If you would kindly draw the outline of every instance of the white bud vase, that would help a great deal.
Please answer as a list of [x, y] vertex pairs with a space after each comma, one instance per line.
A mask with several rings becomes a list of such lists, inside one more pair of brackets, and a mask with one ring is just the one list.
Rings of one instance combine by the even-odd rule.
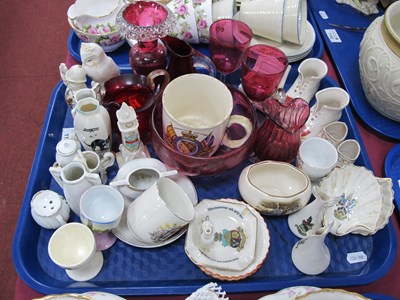
[[330, 252], [328, 248], [325, 243], [325, 238], [329, 232], [333, 225], [333, 222], [328, 223], [330, 224], [316, 230], [311, 230], [307, 232], [307, 237], [302, 239], [295, 244], [292, 250], [291, 254], [293, 263], [298, 270], [303, 273], [309, 275], [316, 275], [321, 273], [325, 271], [329, 266], [331, 257]]

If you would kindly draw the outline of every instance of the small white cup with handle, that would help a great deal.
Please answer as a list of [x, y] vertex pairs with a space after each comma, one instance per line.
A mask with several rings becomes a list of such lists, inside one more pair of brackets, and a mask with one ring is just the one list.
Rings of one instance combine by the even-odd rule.
[[[211, 76], [193, 73], [178, 77], [169, 83], [165, 89], [162, 98], [163, 108], [162, 115], [164, 139], [171, 147], [186, 155], [193, 156], [207, 157], [213, 155], [221, 144], [231, 148], [236, 148], [241, 146], [249, 138], [252, 129], [252, 125], [249, 119], [240, 115], [232, 115], [233, 105], [233, 98], [231, 93], [224, 83]], [[226, 133], [226, 129], [236, 123], [244, 128], [245, 133], [242, 138], [235, 140], [230, 140]]]
[[41, 190], [34, 195], [30, 203], [31, 209], [31, 214], [36, 223], [42, 227], [48, 229], [56, 229], [63, 225], [67, 223], [70, 215], [70, 208], [67, 203], [64, 197], [53, 191], [49, 190]]
[[154, 245], [167, 240], [194, 219], [195, 214], [192, 202], [182, 188], [174, 181], [166, 177], [162, 177], [154, 184], [135, 199], [129, 206], [127, 212], [127, 224], [129, 229], [136, 238], [142, 242], [150, 245]]

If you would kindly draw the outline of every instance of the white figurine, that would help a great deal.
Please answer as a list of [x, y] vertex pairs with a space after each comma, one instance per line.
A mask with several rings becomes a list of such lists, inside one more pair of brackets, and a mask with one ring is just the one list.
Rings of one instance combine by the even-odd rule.
[[83, 69], [81, 65], [73, 65], [68, 69], [65, 63], [61, 63], [59, 67], [60, 75], [64, 83], [67, 87], [65, 93], [65, 99], [68, 105], [72, 108], [74, 107], [74, 95], [77, 91], [87, 87], [86, 82], [87, 79], [85, 70]]
[[104, 84], [107, 80], [120, 75], [120, 71], [117, 65], [111, 57], [107, 56], [101, 46], [95, 43], [81, 43], [80, 54], [82, 62], [82, 66], [88, 76], [94, 81], [100, 84], [100, 86], [104, 92]]

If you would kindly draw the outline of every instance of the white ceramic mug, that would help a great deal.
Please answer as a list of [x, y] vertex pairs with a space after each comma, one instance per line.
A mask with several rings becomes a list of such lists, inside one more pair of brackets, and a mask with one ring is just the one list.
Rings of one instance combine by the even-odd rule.
[[181, 187], [170, 178], [162, 177], [154, 184], [134, 200], [129, 206], [127, 212], [127, 224], [129, 229], [141, 242], [152, 245], [165, 241], [179, 231], [195, 217], [194, 207], [190, 199]]
[[78, 161], [82, 162], [90, 173], [99, 174], [101, 179], [102, 183], [106, 183], [108, 178], [107, 179], [107, 174], [106, 170], [113, 165], [115, 161], [115, 155], [111, 152], [104, 152], [101, 158], [96, 152], [92, 151], [84, 151], [75, 156], [74, 161]]
[[79, 205], [82, 194], [89, 188], [94, 185], [101, 185], [101, 180], [98, 174], [91, 173], [87, 171], [85, 166], [81, 162], [73, 161], [62, 168], [60, 167], [50, 167], [49, 170], [55, 180], [60, 186], [63, 190], [65, 198], [72, 211], [79, 216], [80, 214], [80, 209]]
[[[178, 77], [169, 83], [165, 89], [162, 96], [163, 110], [162, 114], [163, 124], [164, 140], [172, 147], [178, 151], [190, 156], [195, 156], [208, 157], [215, 153], [221, 144], [231, 148], [235, 148], [239, 147], [249, 138], [252, 128], [250, 120], [244, 116], [238, 115], [232, 115], [233, 105], [233, 98], [231, 93], [225, 84], [213, 77], [207, 75], [194, 73]], [[234, 124], [238, 124], [242, 126], [246, 133], [241, 139], [235, 140], [229, 140], [226, 134], [226, 129]]]
[[36, 223], [42, 227], [48, 229], [55, 229], [67, 223], [70, 215], [70, 208], [67, 203], [64, 197], [51, 190], [41, 190], [34, 195], [30, 203], [31, 209], [31, 214]]
[[81, 223], [73, 222], [60, 227], [51, 235], [48, 245], [48, 253], [52, 261], [60, 267], [66, 270], [67, 275], [72, 279], [76, 281], [87, 281], [95, 277], [100, 271], [103, 265], [103, 258], [102, 253], [96, 250], [96, 245], [94, 236], [90, 229]]
[[322, 138], [318, 137], [312, 137], [303, 141], [300, 146], [297, 158], [297, 167], [304, 171], [308, 175], [311, 180], [318, 180], [323, 177], [327, 175], [336, 165], [338, 158], [338, 153], [335, 147], [331, 142]]

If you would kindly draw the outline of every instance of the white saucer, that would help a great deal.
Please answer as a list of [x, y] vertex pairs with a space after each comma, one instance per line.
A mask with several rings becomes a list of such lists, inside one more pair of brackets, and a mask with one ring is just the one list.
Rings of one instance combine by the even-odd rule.
[[[121, 220], [119, 224], [112, 232], [117, 238], [129, 245], [141, 248], [155, 248], [163, 246], [173, 242], [183, 235], [187, 231], [187, 227], [181, 230], [169, 239], [160, 243], [153, 245], [147, 244], [139, 241], [129, 229], [127, 225], [126, 213], [131, 201], [124, 197], [125, 201], [124, 206], [124, 211], [122, 215]], [[180, 185], [192, 201], [193, 205], [197, 205], [198, 201], [196, 189], [190, 179], [186, 176], [182, 174], [178, 173], [178, 174], [168, 177]]]

